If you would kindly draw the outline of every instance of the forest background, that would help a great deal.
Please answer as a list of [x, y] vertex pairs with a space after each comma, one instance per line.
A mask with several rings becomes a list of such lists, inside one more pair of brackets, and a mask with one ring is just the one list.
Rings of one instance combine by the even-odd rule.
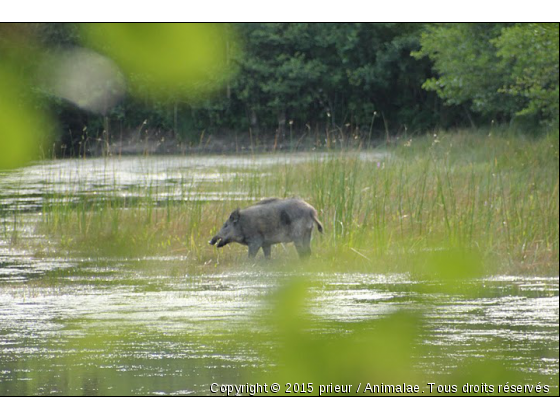
[[[5, 24], [0, 27], [0, 55], [14, 68], [25, 85], [19, 94], [26, 97], [32, 106], [55, 116], [56, 128], [54, 154], [59, 155], [95, 154], [114, 142], [132, 144], [153, 141], [161, 145], [156, 151], [176, 151], [178, 146], [193, 149], [239, 150], [239, 145], [267, 145], [276, 149], [294, 145], [328, 147], [338, 144], [368, 145], [428, 133], [433, 130], [497, 125], [532, 133], [557, 129], [559, 108], [559, 24], [526, 24], [487, 23], [465, 24], [366, 23], [289, 23], [201, 24], [182, 27], [178, 24], [106, 24], [92, 37], [87, 25], [65, 23], [49, 24]], [[41, 82], [42, 67], [35, 51], [54, 53], [85, 47], [108, 56], [123, 69], [126, 92], [108, 106], [91, 109], [52, 91], [48, 83]], [[149, 73], [119, 61], [119, 50], [127, 49], [126, 38], [142, 39], [142, 50], [135, 54], [139, 60], [152, 58], [161, 69], [167, 62], [187, 61], [198, 55], [188, 53], [199, 44], [211, 49], [218, 71], [212, 72], [206, 62], [199, 66], [206, 73], [197, 81], [168, 78], [172, 86], [154, 88]], [[171, 38], [169, 48], [162, 53], [157, 46]]]

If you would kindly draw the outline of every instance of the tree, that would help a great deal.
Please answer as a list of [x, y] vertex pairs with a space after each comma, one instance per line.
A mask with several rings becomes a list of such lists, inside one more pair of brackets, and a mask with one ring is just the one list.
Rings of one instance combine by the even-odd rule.
[[549, 121], [558, 115], [558, 24], [545, 25], [529, 24], [506, 24], [430, 24], [421, 35], [421, 50], [412, 54], [417, 58], [428, 57], [432, 60], [437, 76], [427, 79], [422, 86], [426, 89], [435, 92], [449, 104], [459, 104], [492, 119], [511, 118], [517, 115], [533, 115], [544, 121]]
[[502, 60], [506, 68], [510, 69], [509, 80], [501, 87], [500, 91], [524, 100], [522, 109], [517, 111], [517, 115], [536, 115], [546, 122], [551, 123], [558, 120], [559, 110], [559, 23], [551, 24], [517, 24], [511, 27], [502, 29], [501, 35], [492, 42], [498, 50], [497, 54]]
[[427, 26], [421, 37], [421, 50], [412, 54], [415, 58], [429, 57], [433, 62], [433, 66], [438, 76], [427, 79], [422, 86], [427, 90], [434, 91], [449, 104], [458, 105], [464, 104], [472, 110], [495, 118], [501, 115], [509, 115], [517, 106], [505, 93], [499, 91], [507, 77], [507, 70], [501, 65], [500, 60], [497, 56], [497, 49], [490, 41], [499, 35], [503, 25], [499, 24], [434, 24]]
[[340, 127], [346, 125], [370, 127], [374, 111], [380, 116], [377, 122], [382, 124], [381, 113], [393, 123], [393, 129], [407, 124], [424, 128], [432, 126], [439, 116], [426, 103], [433, 100], [434, 95], [421, 90], [421, 82], [430, 75], [430, 63], [427, 59], [419, 62], [411, 58], [410, 53], [420, 47], [419, 40], [422, 25], [411, 24], [249, 24], [240, 26], [245, 45], [245, 54], [239, 58], [240, 72], [232, 87], [232, 96], [247, 107], [247, 115], [254, 126], [257, 122], [266, 128], [289, 119], [301, 127], [306, 124], [327, 124]]

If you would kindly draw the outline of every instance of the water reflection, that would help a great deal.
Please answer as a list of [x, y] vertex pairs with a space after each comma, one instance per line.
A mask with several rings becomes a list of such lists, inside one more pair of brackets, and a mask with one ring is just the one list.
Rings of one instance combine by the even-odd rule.
[[[4, 286], [0, 298], [0, 344], [1, 352], [0, 393], [6, 395], [22, 393], [163, 394], [209, 393], [208, 385], [215, 381], [239, 384], [251, 372], [266, 369], [272, 361], [262, 357], [259, 346], [267, 345], [266, 341], [257, 341], [252, 345], [236, 336], [252, 330], [266, 334], [266, 327], [257, 321], [267, 309], [268, 297], [290, 278], [290, 273], [258, 269], [219, 274], [178, 277], [164, 273], [157, 275], [138, 268], [137, 262], [123, 259], [108, 261], [73, 261], [73, 269], [57, 268], [57, 285], [48, 287], [26, 283]], [[553, 278], [510, 278], [486, 279], [490, 293], [500, 297], [437, 299], [437, 305], [428, 305], [424, 313], [432, 327], [422, 341], [451, 353], [457, 363], [469, 357], [490, 357], [477, 343], [491, 343], [498, 338], [513, 357], [503, 361], [508, 365], [549, 378], [558, 375], [558, 281]], [[419, 304], [408, 277], [356, 274], [324, 274], [312, 287], [309, 311], [315, 325], [325, 333], [325, 321], [337, 321], [336, 326], [385, 316], [398, 310]], [[81, 382], [69, 387], [61, 385], [64, 369], [77, 370], [79, 378], [95, 381], [86, 386]], [[428, 355], [418, 364], [436, 371], [450, 366], [437, 365], [437, 355]], [[519, 286], [517, 295], [511, 296], [510, 286]], [[35, 384], [28, 388], [24, 384], [29, 381]], [[548, 350], [536, 357], [543, 348]]]
[[[90, 199], [104, 200], [117, 197], [132, 199], [145, 196], [146, 187], [154, 191], [154, 199], [165, 200], [169, 198], [183, 200], [190, 198], [205, 201], [223, 199], [226, 194], [229, 199], [248, 199], [246, 193], [220, 191], [215, 187], [223, 181], [237, 177], [248, 176], [250, 172], [258, 167], [260, 176], [268, 176], [266, 169], [278, 164], [291, 164], [328, 158], [328, 154], [317, 154], [299, 153], [297, 154], [277, 154], [238, 156], [149, 156], [145, 157], [129, 156], [114, 158], [71, 159], [46, 162], [8, 172], [0, 173], [0, 207], [4, 213], [15, 210], [22, 211], [40, 211], [45, 200], [54, 196], [60, 199], [73, 199], [77, 201], [86, 193]], [[385, 158], [387, 154], [376, 152], [369, 152], [356, 155], [360, 159], [375, 161]]]
[[[179, 268], [187, 263], [184, 256], [131, 258], [117, 257], [94, 258], [81, 255], [50, 255], [43, 258], [9, 244], [15, 222], [20, 241], [38, 241], [48, 248], [48, 240], [34, 231], [44, 200], [54, 191], [62, 194], [66, 191], [103, 196], [108, 191], [126, 195], [141, 194], [137, 186], [158, 185], [162, 194], [178, 194], [175, 185], [205, 184], [205, 191], [227, 176], [238, 176], [243, 171], [229, 172], [223, 168], [266, 166], [275, 158], [197, 158], [169, 157], [148, 159], [124, 158], [118, 161], [100, 159], [52, 162], [22, 169], [0, 178], [3, 236], [0, 240], [0, 395], [192, 395], [208, 394], [210, 383], [245, 383], [276, 366], [267, 351], [278, 343], [264, 319], [270, 314], [270, 298], [295, 276], [312, 278], [306, 309], [309, 333], [343, 335], [361, 322], [384, 318], [399, 311], [419, 311], [428, 326], [414, 345], [427, 349], [416, 362], [421, 370], [440, 375], [470, 359], [493, 358], [523, 374], [534, 375], [545, 383], [555, 382], [559, 372], [558, 359], [559, 279], [542, 277], [497, 277], [469, 280], [483, 287], [477, 295], [446, 295], [423, 288], [421, 282], [405, 274], [334, 273], [300, 272], [299, 267], [284, 268], [246, 265], [229, 272], [215, 270], [195, 275]], [[27, 210], [24, 220], [13, 221], [12, 209]], [[221, 199], [217, 190], [198, 199]]]

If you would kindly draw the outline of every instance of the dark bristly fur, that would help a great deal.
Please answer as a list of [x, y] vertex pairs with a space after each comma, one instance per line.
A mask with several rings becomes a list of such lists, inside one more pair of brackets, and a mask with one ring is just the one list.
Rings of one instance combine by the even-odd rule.
[[270, 258], [272, 244], [293, 242], [301, 258], [311, 255], [310, 243], [313, 227], [316, 223], [319, 232], [323, 233], [323, 227], [317, 217], [317, 212], [311, 205], [300, 199], [289, 199], [267, 198], [250, 207], [233, 211], [221, 229], [210, 241], [211, 246], [217, 243], [217, 247], [222, 247], [231, 242], [236, 242], [248, 246], [249, 257], [253, 258], [261, 247], [266, 258]]

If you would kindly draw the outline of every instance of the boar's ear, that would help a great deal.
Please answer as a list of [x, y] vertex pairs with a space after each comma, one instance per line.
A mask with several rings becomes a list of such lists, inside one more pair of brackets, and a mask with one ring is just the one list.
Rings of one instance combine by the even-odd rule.
[[239, 221], [240, 215], [240, 211], [238, 207], [236, 210], [232, 212], [230, 216], [230, 220], [234, 223], [236, 223]]

